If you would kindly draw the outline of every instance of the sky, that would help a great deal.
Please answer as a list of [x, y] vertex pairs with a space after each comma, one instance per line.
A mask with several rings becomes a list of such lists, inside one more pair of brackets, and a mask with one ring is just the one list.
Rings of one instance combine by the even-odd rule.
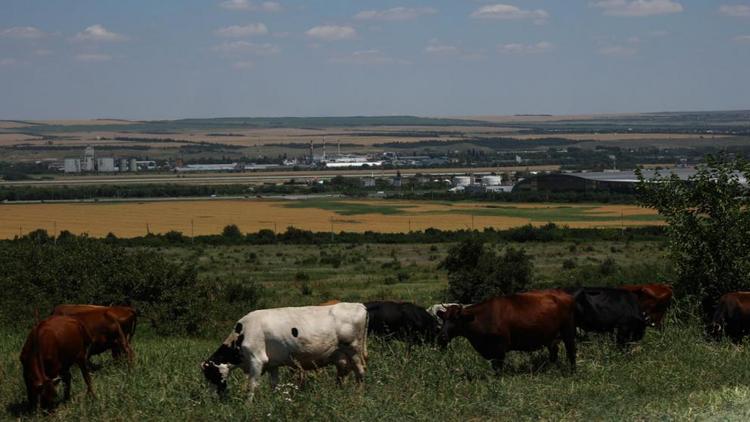
[[165, 119], [199, 117], [401, 115], [440, 116], [557, 114], [750, 109], [750, 0], [503, 0], [499, 2], [479, 0], [355, 0], [277, 0], [0, 0], [0, 119], [73, 119], [94, 118]]

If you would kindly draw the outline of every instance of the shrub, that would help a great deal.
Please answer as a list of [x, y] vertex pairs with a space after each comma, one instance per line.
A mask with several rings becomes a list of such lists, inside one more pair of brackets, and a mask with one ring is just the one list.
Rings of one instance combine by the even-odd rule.
[[450, 249], [445, 260], [439, 266], [448, 270], [448, 278], [449, 282], [448, 293], [451, 299], [465, 303], [476, 303], [493, 296], [508, 294], [526, 290], [532, 281], [533, 265], [531, 257], [522, 249], [517, 249], [509, 247], [500, 255], [484, 245], [482, 241], [475, 238], [471, 238]]
[[230, 224], [230, 225], [225, 226], [222, 231], [222, 236], [226, 238], [236, 239], [240, 239], [242, 236], [242, 234], [238, 226], [234, 224]]

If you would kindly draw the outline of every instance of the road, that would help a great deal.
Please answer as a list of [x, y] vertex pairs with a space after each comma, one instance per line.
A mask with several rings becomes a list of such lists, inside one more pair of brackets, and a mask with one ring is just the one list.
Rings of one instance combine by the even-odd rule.
[[516, 167], [444, 168], [439, 168], [375, 170], [332, 170], [310, 171], [276, 171], [245, 173], [168, 174], [140, 174], [63, 176], [42, 180], [4, 181], [0, 179], [0, 186], [64, 186], [112, 184], [116, 185], [137, 184], [254, 184], [266, 182], [281, 182], [293, 179], [302, 180], [330, 179], [337, 176], [352, 177], [365, 177], [371, 175], [378, 177], [391, 177], [396, 175], [398, 171], [405, 177], [421, 174], [427, 174], [437, 176], [448, 176], [461, 175], [469, 173], [480, 175], [495, 172], [499, 173], [514, 171], [542, 171], [559, 169], [559, 166], [520, 166]]

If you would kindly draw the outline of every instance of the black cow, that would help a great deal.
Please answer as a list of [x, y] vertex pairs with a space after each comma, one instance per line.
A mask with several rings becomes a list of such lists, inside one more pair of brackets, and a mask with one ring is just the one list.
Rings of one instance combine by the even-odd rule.
[[628, 342], [638, 341], [643, 338], [648, 321], [648, 316], [640, 309], [638, 298], [634, 293], [620, 289], [608, 288], [587, 288], [572, 289], [566, 290], [575, 297], [575, 318], [576, 326], [587, 332], [608, 333], [616, 332], [617, 343], [622, 345]]
[[412, 303], [404, 302], [379, 301], [365, 303], [368, 314], [368, 332], [399, 339], [406, 341], [419, 343], [427, 341], [434, 341], [438, 333], [438, 328], [436, 320], [423, 308]]
[[734, 343], [740, 343], [745, 335], [750, 334], [750, 292], [731, 292], [723, 295], [719, 300], [718, 305], [708, 328], [709, 334], [717, 340], [726, 334]]

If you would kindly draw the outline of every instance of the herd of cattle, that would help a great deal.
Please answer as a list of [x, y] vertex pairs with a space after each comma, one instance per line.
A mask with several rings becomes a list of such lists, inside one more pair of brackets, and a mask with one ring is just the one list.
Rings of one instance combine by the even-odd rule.
[[[277, 385], [279, 366], [296, 368], [300, 372], [335, 364], [339, 384], [351, 371], [362, 382], [366, 370], [368, 333], [414, 342], [433, 342], [444, 348], [455, 337], [464, 336], [479, 354], [490, 362], [496, 373], [501, 371], [505, 354], [510, 351], [531, 351], [547, 348], [551, 362], [557, 362], [559, 342], [564, 344], [571, 369], [575, 371], [577, 330], [601, 333], [614, 333], [619, 344], [638, 341], [643, 337], [647, 326], [660, 328], [672, 299], [672, 288], [662, 283], [604, 288], [552, 289], [494, 297], [477, 304], [438, 304], [425, 309], [413, 303], [385, 301], [362, 303], [345, 303], [334, 300], [317, 306], [293, 307], [256, 310], [242, 317], [220, 347], [201, 366], [204, 376], [221, 393], [226, 392], [228, 375], [232, 369], [241, 368], [248, 377], [250, 399], [263, 373], [268, 373], [272, 387]], [[60, 305], [55, 308], [52, 315], [36, 324], [27, 337], [20, 356], [30, 409], [51, 408], [56, 398], [56, 384], [61, 380], [64, 384], [64, 399], [70, 398], [71, 367], [76, 364], [80, 369], [89, 392], [93, 396], [90, 373], [92, 356], [109, 350], [114, 358], [134, 359], [130, 345], [136, 328], [136, 310], [126, 306]], [[707, 328], [709, 333], [718, 336], [726, 334], [737, 342], [750, 331], [750, 292], [735, 292], [722, 296]]]

